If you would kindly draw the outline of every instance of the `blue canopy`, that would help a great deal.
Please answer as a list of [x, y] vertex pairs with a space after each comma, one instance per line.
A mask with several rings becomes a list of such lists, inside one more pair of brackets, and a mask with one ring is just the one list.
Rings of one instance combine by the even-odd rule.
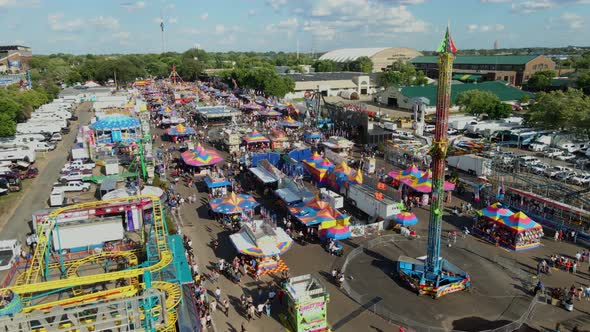
[[310, 139], [321, 139], [322, 137], [322, 135], [320, 133], [316, 132], [308, 133], [310, 132], [305, 132], [304, 135], [305, 138]]
[[105, 117], [90, 125], [90, 128], [94, 130], [115, 130], [134, 129], [140, 127], [140, 120], [128, 116], [118, 115], [111, 115]]
[[211, 177], [207, 176], [204, 181], [206, 184], [208, 188], [217, 188], [227, 186], [231, 186], [231, 183], [226, 179], [222, 180], [224, 181], [218, 181], [214, 182], [209, 178]]

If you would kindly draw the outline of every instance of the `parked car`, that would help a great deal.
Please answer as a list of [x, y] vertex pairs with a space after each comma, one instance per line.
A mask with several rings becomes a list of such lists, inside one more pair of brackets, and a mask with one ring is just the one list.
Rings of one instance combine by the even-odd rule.
[[531, 172], [534, 174], [540, 175], [545, 173], [546, 170], [549, 169], [549, 165], [543, 163], [539, 163], [539, 164], [532, 165], [530, 168]]
[[456, 135], [458, 134], [458, 130], [452, 128], [448, 128], [447, 130], [447, 134], [450, 135]]
[[547, 149], [544, 151], [544, 155], [548, 158], [556, 158], [556, 157], [564, 154], [563, 150], [552, 148], [549, 149]]
[[590, 174], [588, 173], [583, 173], [581, 174], [580, 174], [571, 178], [570, 181], [572, 183], [578, 185], [585, 185], [583, 186], [590, 184]]
[[61, 141], [63, 138], [61, 134], [59, 133], [55, 133], [51, 136], [50, 141], [52, 142]]
[[570, 170], [567, 168], [568, 167], [556, 165], [558, 166], [553, 166], [545, 170], [544, 174], [549, 177], [552, 178], [553, 178], [558, 174], [565, 171]]
[[64, 184], [60, 183], [55, 183], [53, 188], [53, 192], [57, 192], [59, 191], [64, 192], [87, 191], [91, 188], [89, 183], [85, 183], [81, 181], [72, 181]]
[[532, 156], [525, 155], [523, 155], [518, 157], [518, 162], [520, 166], [524, 167], [528, 167], [532, 165], [539, 164], [540, 162], [541, 161], [537, 158]]
[[573, 154], [568, 152], [565, 153], [556, 157], [559, 160], [564, 161], [568, 161], [573, 159], [577, 157]]
[[32, 178], [36, 177], [39, 173], [38, 169], [35, 167], [29, 167], [27, 170], [22, 172], [24, 178]]
[[569, 179], [574, 177], [578, 175], [575, 171], [571, 170], [565, 170], [565, 171], [558, 173], [555, 177], [556, 180], [563, 181], [567, 182]]
[[74, 160], [74, 161], [66, 163], [63, 168], [64, 169], [70, 168], [71, 169], [87, 169], [91, 170], [97, 165], [93, 162], [86, 162], [82, 160]]
[[90, 176], [93, 174], [92, 171], [93, 170], [83, 169], [69, 168], [65, 168], [61, 170], [60, 175], [64, 176], [67, 175], [74, 173], [81, 173], [85, 175]]
[[60, 176], [59, 181], [61, 182], [80, 181], [87, 177], [91, 175], [92, 174], [87, 174], [83, 172], [79, 171], [76, 171], [63, 175]]

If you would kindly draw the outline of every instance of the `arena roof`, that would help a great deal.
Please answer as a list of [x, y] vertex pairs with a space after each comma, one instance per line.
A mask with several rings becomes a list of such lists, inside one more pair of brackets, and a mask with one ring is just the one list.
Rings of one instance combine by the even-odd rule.
[[342, 62], [353, 61], [359, 58], [364, 56], [368, 57], [372, 57], [378, 53], [388, 49], [389, 48], [348, 48], [344, 49], [339, 49], [327, 52], [318, 59], [323, 60], [331, 60], [337, 62]]

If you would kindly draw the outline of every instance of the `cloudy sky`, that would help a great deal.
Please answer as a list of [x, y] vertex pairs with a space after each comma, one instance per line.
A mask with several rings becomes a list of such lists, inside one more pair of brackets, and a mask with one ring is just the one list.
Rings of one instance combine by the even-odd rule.
[[426, 50], [435, 49], [449, 20], [457, 48], [491, 48], [496, 39], [501, 47], [590, 45], [590, 0], [216, 0], [212, 1], [196, 0], [0, 0], [0, 44], [23, 44], [33, 47], [34, 53], [131, 53], [160, 52], [162, 48], [160, 29], [161, 17], [165, 28], [165, 49], [172, 51], [182, 51], [192, 47], [198, 47], [210, 51], [268, 51], [294, 51], [298, 42], [301, 52], [317, 52], [346, 47], [368, 47], [403, 46]]

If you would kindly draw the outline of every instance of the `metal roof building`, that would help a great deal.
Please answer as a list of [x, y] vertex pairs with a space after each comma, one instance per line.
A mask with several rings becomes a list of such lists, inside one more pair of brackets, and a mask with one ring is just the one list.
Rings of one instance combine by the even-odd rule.
[[414, 49], [408, 48], [347, 48], [345, 49], [339, 49], [327, 52], [318, 59], [323, 60], [329, 60], [337, 62], [349, 62], [354, 61], [361, 57], [369, 57], [373, 62], [373, 72], [380, 72], [397, 60], [407, 61], [411, 59], [423, 55]]

